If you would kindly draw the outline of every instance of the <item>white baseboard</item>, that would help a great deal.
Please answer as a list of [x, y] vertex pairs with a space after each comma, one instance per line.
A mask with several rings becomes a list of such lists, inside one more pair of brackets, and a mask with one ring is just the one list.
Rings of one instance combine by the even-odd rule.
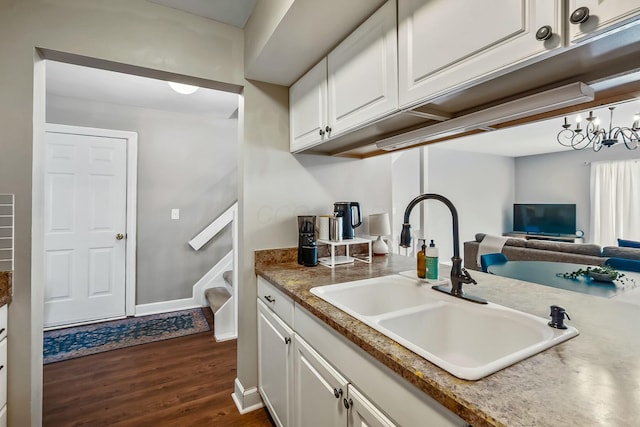
[[256, 386], [245, 390], [237, 377], [234, 382], [234, 393], [231, 395], [241, 415], [264, 407], [264, 405]]
[[[231, 333], [228, 333], [224, 334], [220, 334], [222, 335], [215, 334], [215, 336], [216, 342], [220, 342], [227, 341], [235, 339], [237, 339], [237, 334]], [[215, 331], [215, 326], [214, 329]]]
[[201, 307], [200, 303], [195, 303], [194, 298], [187, 298], [183, 299], [177, 300], [137, 305], [136, 304], [135, 313], [135, 317], [147, 315], [188, 309]]

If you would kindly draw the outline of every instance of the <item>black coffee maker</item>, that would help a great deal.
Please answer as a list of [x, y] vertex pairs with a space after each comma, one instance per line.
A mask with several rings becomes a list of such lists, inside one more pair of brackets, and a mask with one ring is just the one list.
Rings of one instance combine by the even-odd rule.
[[299, 243], [298, 246], [298, 264], [306, 266], [315, 266], [318, 264], [317, 245], [315, 235], [315, 216], [298, 216]]
[[336, 202], [334, 205], [334, 211], [337, 217], [342, 217], [343, 239], [351, 239], [355, 238], [355, 229], [362, 224], [359, 202]]

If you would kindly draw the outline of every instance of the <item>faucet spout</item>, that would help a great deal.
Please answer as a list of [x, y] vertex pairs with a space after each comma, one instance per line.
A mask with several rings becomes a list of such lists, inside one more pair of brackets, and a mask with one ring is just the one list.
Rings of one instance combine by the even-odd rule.
[[400, 245], [403, 247], [410, 247], [411, 243], [411, 228], [409, 220], [412, 209], [419, 203], [425, 200], [432, 199], [438, 200], [447, 206], [451, 212], [452, 222], [453, 256], [451, 259], [452, 265], [450, 276], [451, 284], [451, 290], [438, 286], [433, 286], [433, 289], [443, 292], [449, 293], [454, 296], [466, 299], [474, 302], [486, 304], [486, 300], [471, 296], [466, 296], [461, 285], [470, 283], [478, 284], [470, 275], [466, 269], [462, 268], [462, 258], [460, 257], [459, 234], [459, 227], [458, 214], [456, 209], [452, 202], [444, 196], [433, 193], [426, 193], [416, 197], [410, 202], [405, 210], [403, 225], [400, 238]]

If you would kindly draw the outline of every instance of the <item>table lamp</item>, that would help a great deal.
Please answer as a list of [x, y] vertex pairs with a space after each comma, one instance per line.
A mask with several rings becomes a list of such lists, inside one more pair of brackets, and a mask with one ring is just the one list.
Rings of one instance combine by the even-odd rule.
[[389, 215], [386, 213], [375, 214], [369, 215], [369, 234], [372, 236], [378, 236], [377, 240], [373, 244], [372, 249], [373, 255], [385, 255], [389, 253], [388, 246], [382, 238], [382, 236], [386, 236], [391, 234]]

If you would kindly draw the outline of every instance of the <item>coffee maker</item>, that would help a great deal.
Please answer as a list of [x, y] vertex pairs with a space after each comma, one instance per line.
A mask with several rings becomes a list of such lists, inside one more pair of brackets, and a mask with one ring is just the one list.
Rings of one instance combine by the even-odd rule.
[[337, 216], [342, 217], [343, 239], [351, 239], [355, 238], [355, 229], [362, 224], [359, 202], [334, 202], [334, 211]]
[[317, 245], [315, 235], [315, 224], [316, 216], [298, 216], [298, 229], [299, 233], [298, 256], [298, 264], [306, 266], [316, 266], [318, 262], [317, 251]]

